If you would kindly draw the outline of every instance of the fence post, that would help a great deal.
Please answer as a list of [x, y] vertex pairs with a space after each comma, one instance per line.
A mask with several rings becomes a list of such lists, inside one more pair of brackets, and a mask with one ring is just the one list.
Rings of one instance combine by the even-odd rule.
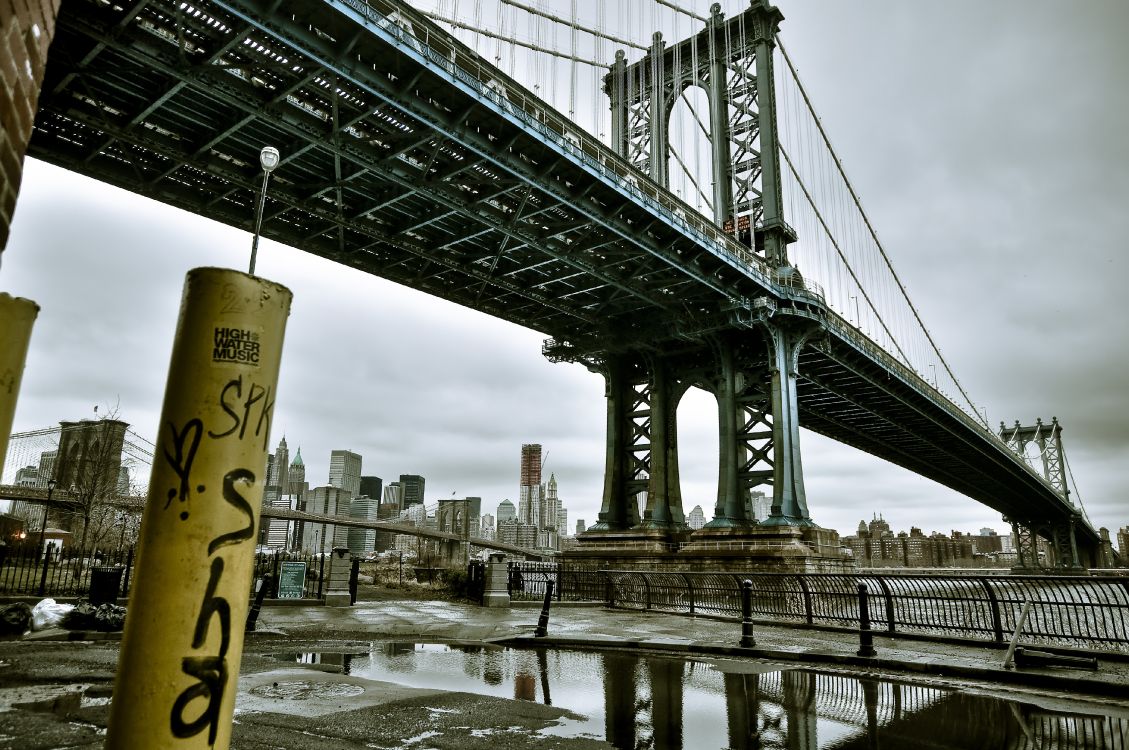
[[801, 591], [804, 605], [806, 621], [809, 626], [813, 624], [813, 605], [811, 592], [804, 574], [799, 574], [797, 578]]
[[557, 563], [557, 583], [556, 598], [558, 602], [563, 600], [564, 582], [564, 565], [561, 563]]
[[355, 604], [357, 600], [359, 577], [359, 558], [353, 557], [351, 561], [351, 566], [348, 584], [350, 597], [350, 605]]
[[278, 550], [273, 556], [272, 578], [271, 580], [274, 591], [269, 592], [272, 598], [277, 598], [277, 590], [279, 578], [279, 573], [281, 550]]
[[507, 561], [507, 593], [512, 599], [513, 591], [513, 568], [514, 564], [513, 561]]
[[614, 588], [614, 583], [610, 572], [605, 570], [603, 573], [605, 577], [605, 588], [607, 604], [608, 608], [614, 608], [615, 593]]
[[124, 574], [124, 579], [122, 591], [122, 596], [127, 597], [129, 596], [130, 583], [134, 559], [135, 547], [131, 546], [128, 551]]
[[542, 638], [547, 636], [547, 628], [549, 616], [550, 605], [553, 597], [554, 583], [552, 580], [546, 580], [546, 590], [543, 602], [543, 606], [535, 632], [534, 636], [538, 638]]
[[42, 572], [38, 591], [38, 595], [41, 597], [45, 596], [47, 577], [48, 577], [48, 567], [54, 545], [50, 544], [44, 549]]
[[646, 573], [639, 573], [643, 580], [645, 592], [645, 608], [649, 610], [651, 607], [651, 593], [649, 579]]
[[995, 641], [1001, 644], [1004, 640], [1004, 634], [1002, 625], [1002, 621], [998, 599], [987, 578], [979, 578], [977, 579], [985, 591], [989, 602]]
[[857, 587], [859, 600], [860, 616], [860, 647], [856, 654], [861, 657], [876, 657], [876, 652], [873, 645], [873, 636], [871, 629], [867, 588], [866, 583], [859, 583]]
[[752, 610], [752, 592], [753, 584], [751, 580], [745, 579], [741, 584], [742, 631], [741, 637], [739, 645], [743, 648], [750, 648], [756, 645], [753, 633]]
[[695, 606], [694, 589], [689, 577], [686, 573], [682, 573], [681, 575], [686, 585], [689, 597], [689, 612], [692, 616], [695, 612]]
[[875, 576], [885, 598], [885, 607], [887, 623], [887, 630], [890, 634], [895, 632], [895, 624], [893, 600], [890, 590], [885, 580], [880, 576]]

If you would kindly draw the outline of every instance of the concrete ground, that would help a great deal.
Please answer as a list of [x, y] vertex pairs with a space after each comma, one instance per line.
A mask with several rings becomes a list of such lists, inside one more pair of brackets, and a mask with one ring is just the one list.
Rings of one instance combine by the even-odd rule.
[[[567, 710], [535, 703], [364, 680], [329, 668], [280, 667], [276, 652], [364, 652], [373, 640], [475, 643], [566, 648], [619, 648], [711, 658], [726, 657], [852, 674], [883, 675], [1013, 697], [1044, 695], [1105, 707], [1129, 717], [1129, 657], [1100, 659], [1098, 671], [1055, 668], [1003, 670], [1001, 649], [875, 636], [876, 658], [857, 658], [858, 635], [757, 624], [755, 648], [739, 649], [740, 626], [733, 622], [656, 613], [561, 605], [552, 610], [548, 638], [532, 639], [540, 610], [534, 606], [494, 609], [443, 601], [390, 600], [361, 602], [349, 608], [267, 606], [260, 614], [257, 631], [246, 638], [232, 747], [245, 749], [396, 748], [566, 748], [573, 750], [612, 747], [603, 741], [580, 737], [557, 737], [542, 732], [570, 715]], [[64, 631], [46, 631], [23, 639], [0, 641], [0, 749], [101, 748], [118, 649], [117, 639], [78, 640]]]

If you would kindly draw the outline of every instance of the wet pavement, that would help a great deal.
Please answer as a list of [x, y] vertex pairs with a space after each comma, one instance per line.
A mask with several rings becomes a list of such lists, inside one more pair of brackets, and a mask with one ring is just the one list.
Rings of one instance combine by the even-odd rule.
[[[540, 609], [523, 606], [497, 610], [443, 601], [360, 602], [352, 608], [266, 607], [259, 617], [258, 631], [246, 638], [232, 744], [236, 748], [520, 748], [524, 747], [585, 749], [628, 746], [642, 737], [656, 747], [736, 747], [751, 732], [761, 744], [771, 735], [772, 711], [754, 713], [747, 731], [730, 729], [722, 744], [697, 745], [691, 736], [674, 741], [635, 715], [639, 706], [669, 699], [671, 688], [655, 689], [657, 674], [693, 675], [680, 656], [708, 666], [716, 685], [701, 690], [721, 694], [721, 725], [734, 720], [732, 691], [788, 695], [834, 690], [849, 696], [854, 715], [865, 734], [867, 715], [888, 733], [900, 726], [894, 718], [882, 718], [886, 706], [903, 705], [902, 689], [959, 695], [982, 694], [1013, 702], [995, 723], [1020, 738], [1037, 736], [1047, 717], [1082, 716], [1101, 708], [1106, 716], [1098, 729], [1071, 726], [1070, 732], [1124, 732], [1129, 720], [1129, 658], [1100, 659], [1098, 672], [1057, 668], [1002, 670], [1003, 650], [876, 636], [877, 659], [856, 657], [857, 636], [758, 624], [755, 648], [737, 649], [741, 627], [732, 621], [567, 605], [553, 607], [548, 638], [532, 639]], [[16, 641], [0, 641], [0, 750], [102, 746], [117, 655], [117, 641], [68, 641], [64, 631]], [[629, 721], [616, 723], [612, 703], [581, 711], [574, 705], [549, 705], [551, 673], [558, 698], [572, 672], [589, 673], [597, 693], [610, 695], [609, 674], [649, 674], [652, 686], [627, 707]], [[484, 687], [472, 691], [465, 680], [424, 680], [419, 643], [451, 643], [458, 652], [432, 670], [462, 670]], [[555, 672], [545, 667], [545, 651], [503, 651], [503, 645], [524, 649], [544, 645], [578, 655]], [[846, 729], [822, 717], [821, 738]], [[663, 681], [693, 691], [689, 675]], [[692, 732], [688, 710], [685, 729], [679, 708], [679, 731]], [[630, 668], [607, 668], [625, 657]], [[408, 662], [391, 658], [407, 648]], [[377, 665], [410, 665], [377, 671]], [[1105, 747], [1098, 741], [1076, 746]]]

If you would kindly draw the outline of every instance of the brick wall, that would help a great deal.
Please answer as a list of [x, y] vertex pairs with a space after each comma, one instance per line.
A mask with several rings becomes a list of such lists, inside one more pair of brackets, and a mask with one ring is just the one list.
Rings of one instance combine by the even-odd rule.
[[53, 34], [60, 0], [0, 0], [0, 253], [6, 245], [21, 180], [24, 157], [31, 133], [49, 45]]

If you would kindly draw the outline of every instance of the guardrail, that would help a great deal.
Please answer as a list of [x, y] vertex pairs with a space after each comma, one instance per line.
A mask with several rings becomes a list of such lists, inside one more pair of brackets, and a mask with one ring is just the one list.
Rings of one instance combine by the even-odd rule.
[[1025, 602], [1032, 602], [1031, 612], [1019, 635], [1024, 642], [1129, 652], [1129, 576], [1108, 577], [917, 575], [754, 573], [608, 570], [564, 565], [510, 563], [511, 598], [518, 600], [542, 598], [547, 580], [555, 581], [555, 597], [561, 600], [589, 601], [619, 608], [737, 617], [740, 613], [740, 584], [745, 579], [753, 580], [752, 613], [757, 619], [802, 626], [856, 629], [859, 625], [858, 583], [867, 583], [870, 599], [870, 619], [876, 632], [890, 636], [903, 634], [1005, 644], [1015, 628]]

